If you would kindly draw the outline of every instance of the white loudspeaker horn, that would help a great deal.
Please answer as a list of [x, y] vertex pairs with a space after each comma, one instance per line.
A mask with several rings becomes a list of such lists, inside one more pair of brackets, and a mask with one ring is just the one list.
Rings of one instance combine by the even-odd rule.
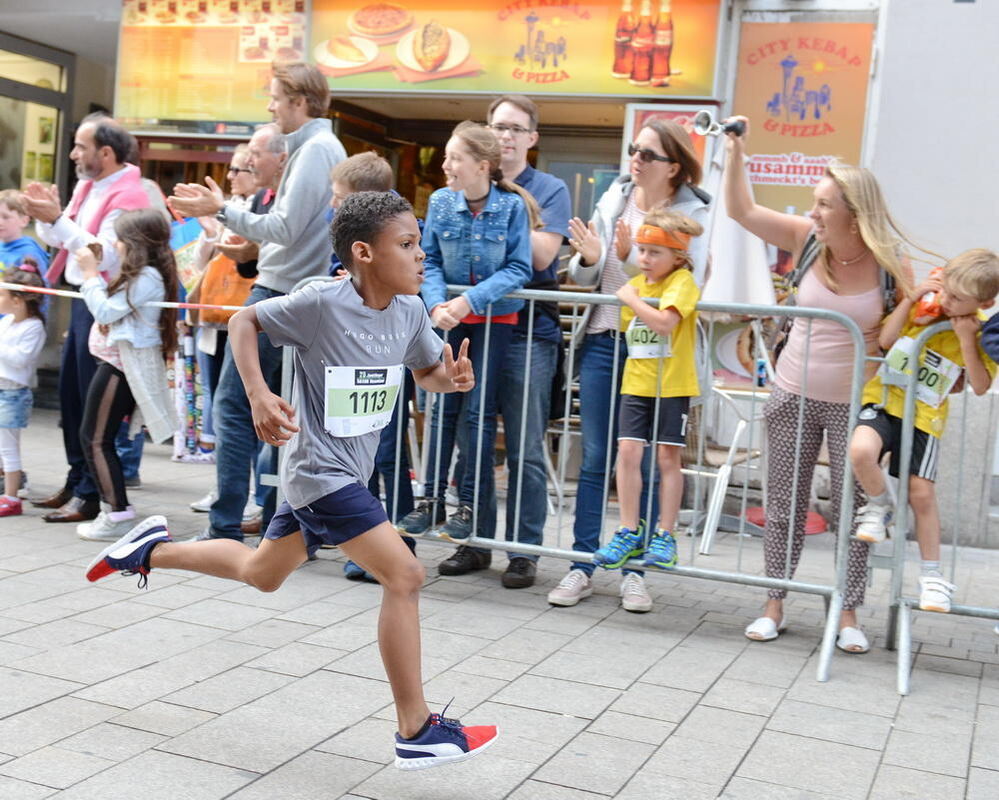
[[746, 128], [745, 123], [740, 120], [735, 120], [728, 122], [723, 125], [715, 120], [710, 110], [700, 110], [695, 116], [693, 123], [694, 132], [702, 136], [717, 136], [727, 133], [733, 133], [739, 136], [744, 135]]

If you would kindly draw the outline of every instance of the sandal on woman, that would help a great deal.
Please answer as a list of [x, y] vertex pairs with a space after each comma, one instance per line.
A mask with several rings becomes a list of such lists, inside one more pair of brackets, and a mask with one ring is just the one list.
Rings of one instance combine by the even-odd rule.
[[762, 616], [747, 626], [744, 633], [747, 638], [756, 641], [771, 641], [777, 638], [786, 628], [785, 619], [782, 617], [780, 624], [775, 623], [773, 619], [766, 616]]
[[841, 650], [849, 654], [863, 654], [868, 652], [870, 648], [869, 642], [866, 636], [862, 630], [855, 627], [848, 626], [840, 629], [836, 642], [836, 646]]

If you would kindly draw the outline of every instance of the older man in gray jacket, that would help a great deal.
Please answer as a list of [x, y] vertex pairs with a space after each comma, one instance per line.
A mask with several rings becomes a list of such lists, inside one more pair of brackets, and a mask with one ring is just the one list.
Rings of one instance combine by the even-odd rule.
[[[170, 200], [172, 208], [188, 216], [215, 215], [229, 230], [260, 244], [257, 279], [246, 305], [289, 292], [303, 278], [325, 274], [332, 252], [325, 215], [332, 195], [328, 176], [332, 167], [347, 156], [326, 117], [330, 94], [325, 77], [313, 66], [299, 63], [275, 65], [270, 90], [269, 111], [285, 136], [288, 157], [271, 213], [262, 216], [224, 203], [220, 188], [209, 178], [207, 187], [195, 184], [179, 184]], [[214, 403], [216, 418], [216, 454], [218, 498], [212, 505], [205, 537], [242, 539], [240, 524], [247, 499], [250, 470], [258, 448], [244, 387], [227, 346]], [[272, 391], [279, 393], [281, 354], [261, 333], [258, 344], [262, 371]], [[265, 508], [265, 526], [274, 510]]]

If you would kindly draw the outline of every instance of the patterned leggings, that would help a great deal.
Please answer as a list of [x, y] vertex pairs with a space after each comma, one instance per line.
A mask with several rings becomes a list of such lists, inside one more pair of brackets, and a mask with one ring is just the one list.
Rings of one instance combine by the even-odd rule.
[[[764, 543], [766, 575], [773, 578], [793, 578], [804, 542], [804, 529], [811, 491], [812, 477], [824, 434], [827, 440], [831, 475], [831, 510], [830, 529], [838, 535], [839, 515], [844, 466], [848, 455], [850, 424], [848, 404], [825, 402], [806, 398], [804, 402], [800, 448], [796, 450], [800, 396], [774, 386], [764, 410], [767, 436], [767, 501]], [[863, 604], [866, 587], [868, 544], [851, 539], [849, 548], [847, 582], [843, 608], [850, 611]], [[794, 521], [789, 574], [785, 574], [789, 523], [795, 480], [795, 456], [798, 460]], [[866, 500], [859, 485], [854, 483], [854, 510]], [[783, 589], [769, 589], [769, 598], [782, 599], [787, 595]]]

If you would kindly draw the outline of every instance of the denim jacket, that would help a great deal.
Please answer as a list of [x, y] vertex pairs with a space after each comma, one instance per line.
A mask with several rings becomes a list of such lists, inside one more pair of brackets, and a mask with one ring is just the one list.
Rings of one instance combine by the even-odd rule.
[[161, 308], [144, 306], [147, 302], [161, 302], [166, 300], [163, 279], [158, 269], [147, 265], [126, 288], [108, 296], [107, 285], [101, 276], [86, 279], [80, 288], [87, 306], [97, 323], [109, 326], [108, 342], [113, 343], [124, 340], [129, 342], [136, 348], [152, 347], [161, 345], [160, 324]]
[[426, 254], [423, 298], [429, 310], [447, 300], [446, 284], [473, 285], [464, 295], [474, 314], [485, 315], [490, 304], [493, 316], [517, 312], [525, 303], [519, 299], [502, 299], [507, 293], [522, 288], [532, 277], [531, 247], [528, 212], [519, 194], [503, 191], [491, 186], [488, 198], [482, 211], [474, 218], [469, 210], [463, 193], [444, 188], [437, 190], [430, 198], [421, 245]]

